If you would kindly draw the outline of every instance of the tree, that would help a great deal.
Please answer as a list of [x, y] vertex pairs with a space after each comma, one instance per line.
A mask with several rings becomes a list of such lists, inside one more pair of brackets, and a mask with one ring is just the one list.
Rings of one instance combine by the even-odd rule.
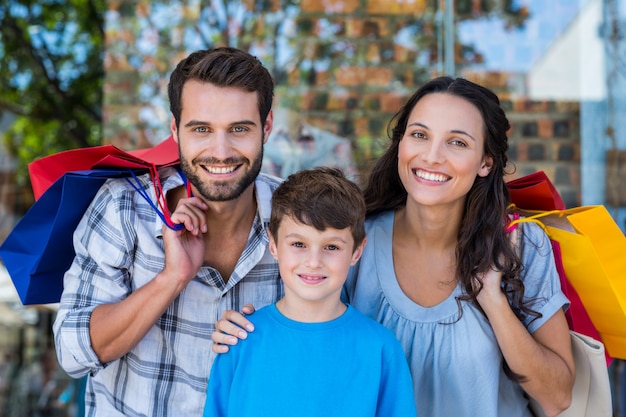
[[0, 112], [8, 111], [16, 115], [17, 119], [5, 134], [6, 150], [16, 158], [18, 185], [26, 185], [26, 165], [34, 159], [52, 153], [71, 148], [99, 145], [102, 139], [102, 105], [104, 25], [104, 13], [106, 9], [106, 0], [14, 0], [0, 3], [0, 94]]

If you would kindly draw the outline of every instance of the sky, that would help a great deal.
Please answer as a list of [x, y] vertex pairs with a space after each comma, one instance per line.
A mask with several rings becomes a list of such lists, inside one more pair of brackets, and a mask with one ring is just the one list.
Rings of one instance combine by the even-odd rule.
[[513, 72], [526, 72], [542, 55], [551, 44], [575, 18], [585, 0], [518, 0], [517, 5], [525, 5], [529, 8], [530, 16], [523, 29], [505, 30], [502, 20], [494, 18], [467, 21], [457, 25], [457, 34], [462, 44], [474, 45], [485, 58], [484, 70], [501, 70]]

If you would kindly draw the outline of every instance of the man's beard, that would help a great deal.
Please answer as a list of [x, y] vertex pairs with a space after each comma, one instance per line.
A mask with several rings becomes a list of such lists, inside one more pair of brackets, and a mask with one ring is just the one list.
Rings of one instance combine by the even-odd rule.
[[[204, 183], [200, 180], [200, 176], [196, 174], [193, 168], [195, 166], [199, 170], [203, 169], [198, 166], [200, 162], [208, 165], [209, 160], [195, 160], [191, 163], [182, 155], [180, 147], [180, 138], [179, 141], [179, 152], [182, 170], [189, 181], [204, 200], [214, 202], [221, 202], [230, 201], [238, 198], [255, 181], [261, 170], [263, 155], [263, 147], [262, 145], [260, 151], [252, 162], [245, 158], [239, 159], [229, 159], [218, 162], [228, 164], [241, 164], [241, 169], [248, 164], [249, 169], [242, 178], [233, 184], [226, 181], [215, 181], [209, 184]], [[211, 159], [210, 162], [214, 163], [219, 161]]]

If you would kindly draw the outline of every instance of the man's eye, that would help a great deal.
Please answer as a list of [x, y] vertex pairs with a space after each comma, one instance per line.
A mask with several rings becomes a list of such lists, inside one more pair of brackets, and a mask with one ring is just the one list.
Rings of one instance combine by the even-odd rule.
[[247, 131], [248, 129], [246, 127], [240, 126], [235, 126], [233, 129], [234, 132], [237, 133], [243, 133]]
[[196, 127], [194, 130], [199, 133], [206, 133], [208, 132], [208, 128], [204, 127]]

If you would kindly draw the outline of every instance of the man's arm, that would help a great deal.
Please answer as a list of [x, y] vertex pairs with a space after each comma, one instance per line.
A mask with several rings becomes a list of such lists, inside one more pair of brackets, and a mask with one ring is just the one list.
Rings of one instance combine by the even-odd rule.
[[76, 257], [65, 278], [64, 292], [54, 328], [59, 360], [64, 369], [75, 378], [103, 367], [106, 362], [121, 357], [138, 343], [197, 272], [201, 265], [204, 255], [204, 245], [203, 234], [206, 230], [203, 211], [207, 206], [197, 198], [182, 199], [171, 219], [186, 226], [181, 231], [164, 230], [163, 237], [165, 249], [165, 267], [153, 280], [133, 291], [133, 277], [128, 276], [136, 249], [133, 242], [142, 242], [136, 235], [133, 210], [124, 212], [120, 207], [134, 207], [132, 197], [115, 195], [105, 185], [85, 214], [76, 231], [74, 240]]
[[130, 351], [140, 341], [177, 296], [196, 275], [204, 260], [204, 234], [206, 227], [204, 211], [208, 208], [200, 198], [193, 197], [181, 199], [171, 216], [173, 223], [185, 225], [182, 230], [175, 231], [163, 226], [163, 236], [165, 252], [165, 268], [153, 280], [132, 293], [125, 299], [116, 303], [100, 305], [94, 309], [91, 319], [90, 332], [93, 348], [101, 362], [105, 363], [118, 358]]

